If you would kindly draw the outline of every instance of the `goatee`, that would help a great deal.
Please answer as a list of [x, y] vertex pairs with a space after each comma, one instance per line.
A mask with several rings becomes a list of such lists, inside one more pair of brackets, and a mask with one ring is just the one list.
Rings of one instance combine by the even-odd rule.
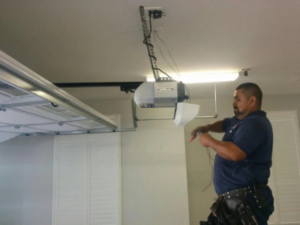
[[240, 114], [239, 110], [237, 109], [239, 108], [234, 107], [234, 113], [236, 116]]

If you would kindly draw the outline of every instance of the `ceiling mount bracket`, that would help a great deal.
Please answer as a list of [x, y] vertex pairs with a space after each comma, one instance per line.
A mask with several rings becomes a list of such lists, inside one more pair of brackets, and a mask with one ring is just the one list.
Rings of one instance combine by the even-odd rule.
[[147, 23], [147, 21], [145, 18], [146, 14], [145, 13], [145, 8], [142, 6], [139, 7], [140, 13], [140, 15], [142, 23], [144, 37], [144, 41], [143, 42], [147, 47], [148, 54], [150, 61], [151, 66], [153, 74], [155, 78], [155, 80], [159, 79], [159, 70], [156, 63], [157, 60], [154, 54], [153, 46], [151, 43], [151, 34], [152, 30], [151, 19], [151, 15], [149, 15], [150, 27], [150, 31], [149, 31]]

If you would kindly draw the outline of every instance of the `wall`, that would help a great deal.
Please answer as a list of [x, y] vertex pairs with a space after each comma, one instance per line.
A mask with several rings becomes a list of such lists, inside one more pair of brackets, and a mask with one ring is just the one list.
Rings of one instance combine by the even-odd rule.
[[4, 142], [17, 136], [19, 136], [19, 134], [17, 133], [12, 133], [0, 132], [0, 143]]
[[122, 166], [123, 188], [123, 225], [189, 225], [189, 217], [186, 166], [184, 140], [184, 127], [176, 127], [172, 121], [148, 121], [138, 123], [138, 130], [135, 132], [127, 132], [122, 134]]
[[132, 108], [131, 104], [131, 100], [127, 99], [122, 99], [118, 100], [100, 100], [102, 101], [97, 100], [85, 101], [83, 102], [96, 110], [102, 114], [106, 115], [111, 114], [120, 114], [121, 116], [121, 127], [124, 128], [132, 128], [133, 126]]
[[0, 224], [3, 225], [51, 225], [52, 215], [52, 201], [53, 179], [53, 137], [49, 136], [45, 137], [19, 137], [0, 144]]

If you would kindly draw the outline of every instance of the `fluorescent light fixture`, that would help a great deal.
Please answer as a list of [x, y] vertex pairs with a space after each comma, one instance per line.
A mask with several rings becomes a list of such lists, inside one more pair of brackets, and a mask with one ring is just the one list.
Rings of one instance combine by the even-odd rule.
[[[179, 76], [176, 73], [175, 75], [171, 74], [170, 75], [174, 80], [181, 81], [184, 83], [200, 83], [219, 82], [233, 81], [236, 80], [238, 78], [239, 74], [238, 72], [229, 72], [219, 73], [214, 72], [210, 73], [195, 73], [183, 74]], [[149, 82], [153, 82], [155, 81], [154, 77], [147, 77], [147, 81]]]

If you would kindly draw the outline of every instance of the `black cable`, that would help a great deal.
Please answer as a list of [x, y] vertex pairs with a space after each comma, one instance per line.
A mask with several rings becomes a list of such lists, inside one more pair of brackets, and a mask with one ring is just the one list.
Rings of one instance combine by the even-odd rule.
[[[169, 54], [169, 55], [171, 58], [177, 70], [177, 72], [170, 66], [174, 71], [176, 73], [180, 76], [180, 72], [176, 63], [169, 49], [166, 44], [155, 30], [154, 36], [156, 33], [156, 35], [161, 42], [163, 43]], [[155, 40], [155, 35], [154, 38]]]
[[[149, 48], [152, 48], [153, 50], [154, 46], [146, 41], [148, 40], [146, 39], [151, 38], [152, 28], [152, 19], [151, 21], [152, 15], [152, 11], [149, 11], [149, 18], [150, 30], [148, 35], [144, 38], [143, 43], [144, 44], [147, 46], [148, 50], [148, 56], [154, 60], [155, 61], [157, 61], [157, 58], [153, 55], [150, 54], [150, 52]], [[155, 80], [157, 80], [157, 76], [156, 78], [155, 73], [154, 74]]]
[[151, 69], [157, 70], [161, 72], [167, 76], [172, 79], [172, 77], [171, 77], [165, 72], [158, 68], [153, 68]]
[[[153, 50], [154, 46], [151, 44], [147, 43], [147, 39], [150, 38], [151, 38], [152, 28], [151, 15], [152, 17], [152, 11], [149, 11], [149, 16], [150, 30], [148, 36], [145, 37], [143, 41], [144, 44], [151, 47]], [[153, 55], [149, 54], [149, 57], [153, 58], [156, 62], [157, 60], [157, 58]]]
[[[144, 38], [143, 43], [149, 47], [151, 47], [153, 50], [154, 46], [153, 45], [148, 43], [147, 40], [149, 38], [151, 38], [152, 28], [152, 11], [149, 11], [149, 20], [150, 30], [148, 35]], [[165, 72], [158, 68], [156, 68], [152, 67], [153, 70], [157, 70], [161, 72], [167, 76], [168, 77], [172, 79], [170, 75], [169, 75]], [[150, 51], [149, 53], [149, 57], [153, 58], [156, 62], [157, 60], [157, 58], [153, 55], [150, 54]], [[157, 79], [156, 76], [155, 79]]]
[[[167, 59], [165, 57], [158, 43], [159, 42], [156, 43], [158, 48], [161, 54], [161, 55], [165, 61], [166, 61], [169, 66], [174, 72], [180, 76], [178, 71], [175, 71], [175, 70], [171, 65]], [[157, 35], [157, 31], [154, 31], [154, 41], [156, 42], [156, 35], [159, 39], [158, 33]]]
[[206, 187], [201, 190], [203, 192], [208, 188], [209, 188], [212, 183], [213, 179], [214, 167], [213, 169], [212, 161], [213, 161], [215, 157], [212, 157], [210, 153], [210, 148], [208, 147], [206, 147], [206, 151], [209, 159], [209, 163], [211, 168], [211, 178], [209, 183]]

